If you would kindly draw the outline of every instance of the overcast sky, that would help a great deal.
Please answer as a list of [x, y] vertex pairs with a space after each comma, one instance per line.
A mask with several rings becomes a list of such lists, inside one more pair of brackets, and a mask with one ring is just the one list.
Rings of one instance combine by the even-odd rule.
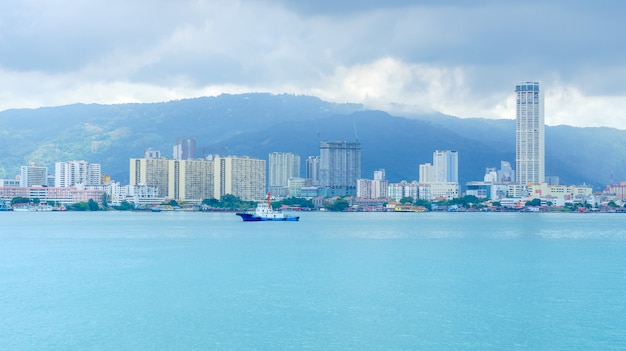
[[367, 108], [380, 109], [399, 115], [433, 110], [460, 117], [515, 118], [514, 85], [525, 81], [542, 81], [545, 90], [546, 125], [609, 126], [626, 130], [626, 1], [537, 0], [514, 1], [478, 0], [375, 1], [371, 0], [252, 0], [196, 1], [144, 0], [17, 0], [0, 4], [0, 110], [82, 103], [154, 102], [224, 93], [264, 92], [314, 95], [328, 101], [363, 103]]

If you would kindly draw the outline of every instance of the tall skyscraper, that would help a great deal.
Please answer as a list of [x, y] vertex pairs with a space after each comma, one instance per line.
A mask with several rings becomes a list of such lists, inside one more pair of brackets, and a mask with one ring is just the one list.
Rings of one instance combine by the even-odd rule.
[[361, 178], [361, 146], [359, 142], [333, 141], [320, 141], [320, 187], [325, 188], [327, 196], [344, 196], [349, 195], [356, 196], [357, 180]]
[[290, 153], [274, 152], [269, 154], [269, 187], [287, 187], [289, 178], [300, 178], [300, 156]]
[[516, 95], [516, 177], [517, 183], [521, 185], [544, 183], [545, 179], [545, 143], [544, 120], [544, 93], [539, 82], [527, 82], [516, 85], [515, 89]]
[[439, 182], [458, 183], [458, 151], [442, 150], [436, 150], [433, 154], [433, 166], [434, 176], [435, 182]]
[[173, 160], [183, 160], [192, 159], [196, 158], [196, 140], [193, 138], [179, 138], [176, 143], [173, 147]]

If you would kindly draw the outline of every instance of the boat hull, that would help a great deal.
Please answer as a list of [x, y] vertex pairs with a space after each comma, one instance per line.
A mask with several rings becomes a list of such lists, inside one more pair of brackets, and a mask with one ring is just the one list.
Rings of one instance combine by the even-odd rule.
[[270, 221], [298, 221], [300, 216], [261, 216], [251, 213], [240, 212], [242, 213], [236, 213], [236, 215], [241, 217], [244, 222], [249, 222]]

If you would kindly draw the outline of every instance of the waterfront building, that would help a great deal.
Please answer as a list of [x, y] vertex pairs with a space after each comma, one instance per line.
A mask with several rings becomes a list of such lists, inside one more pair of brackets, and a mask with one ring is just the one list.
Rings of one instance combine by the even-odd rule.
[[107, 192], [104, 190], [82, 189], [77, 189], [73, 187], [44, 187], [40, 186], [24, 187], [0, 187], [0, 199], [10, 200], [16, 197], [20, 197], [27, 198], [31, 200], [37, 199], [42, 203], [50, 202], [60, 205], [69, 205], [81, 202], [88, 202], [89, 200], [93, 200], [100, 205], [102, 205], [103, 194]]
[[374, 172], [374, 180], [366, 179], [361, 179], [357, 180], [357, 192], [356, 196], [360, 199], [380, 199], [387, 198], [388, 194], [388, 182], [385, 178], [385, 169], [381, 169]]
[[419, 169], [419, 194], [418, 198], [430, 201], [441, 198], [451, 199], [459, 196], [458, 173], [458, 152], [451, 150], [437, 150], [433, 152], [433, 163], [420, 164]]
[[151, 187], [144, 185], [122, 185], [118, 182], [109, 182], [106, 187], [106, 192], [109, 197], [111, 205], [118, 206], [124, 201], [132, 203], [137, 207], [148, 207], [162, 203], [166, 200], [158, 195], [158, 189], [155, 187]]
[[320, 157], [319, 176], [320, 185], [325, 191], [325, 196], [356, 196], [356, 192], [357, 180], [361, 178], [361, 145], [358, 141], [354, 142], [338, 141], [320, 141]]
[[516, 179], [518, 184], [523, 185], [544, 183], [545, 179], [545, 147], [544, 112], [544, 94], [542, 86], [539, 82], [524, 82], [516, 85], [515, 91], [516, 93]]
[[173, 147], [173, 155], [172, 159], [177, 160], [181, 160], [196, 159], [196, 139], [192, 138], [179, 138], [176, 142]]
[[185, 160], [168, 160], [168, 192], [167, 197], [181, 201], [194, 202], [200, 203], [204, 199], [214, 198], [214, 165], [213, 161], [198, 159], [193, 160], [187, 159]]
[[20, 186], [20, 179], [0, 179], [0, 187], [16, 187]]
[[265, 187], [266, 183], [266, 161], [254, 158], [246, 157], [229, 156], [227, 157], [216, 157], [214, 160], [214, 198], [220, 200], [223, 195], [230, 194], [236, 196], [245, 201], [256, 201], [264, 199], [266, 195]]
[[388, 192], [387, 197], [392, 199], [397, 202], [406, 197], [410, 197], [416, 200], [419, 196], [419, 183], [416, 181], [408, 182], [404, 180], [399, 183], [388, 183]]
[[607, 195], [615, 196], [617, 198], [622, 201], [626, 201], [626, 181], [622, 181], [618, 184], [611, 184], [607, 186], [606, 187], [603, 193]]
[[272, 195], [283, 197], [288, 195], [288, 182], [290, 178], [300, 178], [300, 156], [292, 153], [274, 152], [269, 154], [269, 160], [268, 164], [269, 172], [269, 176], [268, 191], [272, 193]]
[[48, 172], [47, 167], [42, 167], [32, 164], [28, 166], [21, 166], [20, 171], [20, 181], [19, 185], [23, 187], [42, 186], [47, 186], [48, 182], [47, 178], [48, 176]]
[[93, 164], [83, 160], [75, 160], [67, 162], [55, 162], [55, 168], [54, 187], [71, 187], [77, 184], [92, 185], [101, 185], [101, 168], [100, 164]]
[[288, 191], [288, 196], [293, 197], [301, 197], [302, 195], [302, 188], [304, 188], [306, 184], [306, 180], [305, 178], [297, 177], [292, 177], [288, 179], [288, 183], [287, 187]]
[[448, 200], [459, 197], [459, 187], [457, 182], [432, 182], [428, 183], [418, 183], [418, 189], [419, 199], [427, 200], [431, 201], [439, 199], [444, 199]]
[[[168, 196], [169, 192], [169, 183], [168, 179], [169, 175], [169, 161], [165, 158], [131, 158], [129, 176], [130, 185], [134, 186], [143, 185], [157, 188], [159, 196]], [[157, 155], [157, 153], [153, 153], [152, 155]]]

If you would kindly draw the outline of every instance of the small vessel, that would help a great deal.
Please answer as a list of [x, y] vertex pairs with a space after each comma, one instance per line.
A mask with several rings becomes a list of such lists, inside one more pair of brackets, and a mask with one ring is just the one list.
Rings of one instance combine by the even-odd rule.
[[241, 217], [244, 222], [249, 221], [298, 221], [300, 216], [295, 216], [283, 211], [279, 210], [273, 210], [271, 206], [270, 199], [270, 194], [268, 194], [267, 202], [262, 202], [257, 204], [257, 209], [253, 212], [245, 211], [236, 213], [236, 215]]

